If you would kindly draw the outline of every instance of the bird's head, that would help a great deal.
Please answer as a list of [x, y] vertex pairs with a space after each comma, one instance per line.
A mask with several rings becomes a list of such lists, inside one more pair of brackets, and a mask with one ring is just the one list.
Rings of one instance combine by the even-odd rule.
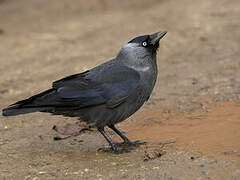
[[143, 61], [146, 59], [156, 59], [156, 53], [159, 47], [159, 42], [164, 36], [167, 32], [168, 31], [162, 31], [149, 35], [138, 36], [130, 41], [125, 45], [123, 47], [120, 51], [117, 57], [117, 58], [122, 59], [125, 61]]

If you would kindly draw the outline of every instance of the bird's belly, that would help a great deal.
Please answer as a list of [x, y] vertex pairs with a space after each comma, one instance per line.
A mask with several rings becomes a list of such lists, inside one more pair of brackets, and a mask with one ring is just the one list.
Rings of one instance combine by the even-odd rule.
[[104, 127], [104, 126], [118, 123], [126, 119], [136, 112], [144, 103], [147, 100], [148, 96], [142, 91], [137, 91], [137, 93], [131, 95], [125, 102], [114, 108], [107, 108], [105, 104], [86, 109], [86, 111], [80, 110], [81, 111], [80, 113], [84, 116], [83, 120], [92, 125], [98, 127]]

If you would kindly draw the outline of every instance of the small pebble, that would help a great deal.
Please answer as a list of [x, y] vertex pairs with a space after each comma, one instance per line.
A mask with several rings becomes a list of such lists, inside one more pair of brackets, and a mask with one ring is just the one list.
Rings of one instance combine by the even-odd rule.
[[225, 155], [230, 155], [238, 152], [236, 151], [238, 150], [232, 150], [224, 152]]
[[202, 173], [207, 176], [209, 174], [207, 170], [203, 170]]
[[118, 163], [112, 162], [111, 165], [116, 166], [117, 164]]
[[196, 156], [191, 156], [191, 158], [189, 159], [194, 160], [200, 158], [200, 155], [194, 155]]
[[35, 177], [31, 180], [40, 180], [40, 178], [36, 177]]

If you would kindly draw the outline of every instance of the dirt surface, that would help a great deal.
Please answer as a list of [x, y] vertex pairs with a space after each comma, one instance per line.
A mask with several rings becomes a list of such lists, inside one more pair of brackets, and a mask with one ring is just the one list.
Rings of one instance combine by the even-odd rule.
[[[62, 141], [52, 141], [55, 133], [51, 128], [55, 125], [63, 124], [76, 121], [69, 118], [38, 113], [7, 118], [0, 116], [0, 179], [141, 179], [240, 179], [240, 110], [240, 70], [240, 38], [239, 34], [240, 0], [208, 0], [196, 1], [187, 0], [177, 1], [173, 0], [125, 1], [118, 1], [96, 0], [87, 2], [71, 0], [65, 1], [53, 0], [49, 1], [45, 0], [0, 0], [0, 109], [16, 101], [40, 92], [51, 86], [51, 82], [64, 76], [83, 71], [95, 66], [114, 57], [122, 46], [135, 36], [152, 33], [161, 30], [167, 30], [168, 34], [163, 38], [158, 58], [159, 76], [154, 92], [150, 100], [134, 115], [128, 120], [118, 126], [132, 139], [147, 140], [150, 144], [134, 150], [130, 153], [122, 154], [100, 153], [95, 151], [106, 143], [102, 137], [96, 132], [86, 133], [80, 136]], [[144, 161], [144, 156], [153, 148], [162, 150], [165, 154], [153, 160]], [[159, 142], [173, 142], [163, 146]]]
[[218, 102], [218, 103], [205, 106], [206, 109], [202, 109], [190, 113], [168, 112], [164, 112], [154, 109], [147, 112], [142, 117], [142, 114], [138, 114], [135, 118], [125, 122], [121, 128], [128, 132], [128, 136], [134, 139], [139, 139], [156, 144], [163, 141], [172, 140], [177, 141], [174, 144], [174, 148], [181, 150], [193, 152], [216, 157], [233, 159], [235, 162], [240, 164], [240, 143], [238, 140], [240, 137], [239, 125], [240, 113], [240, 106], [235, 103], [237, 102]]

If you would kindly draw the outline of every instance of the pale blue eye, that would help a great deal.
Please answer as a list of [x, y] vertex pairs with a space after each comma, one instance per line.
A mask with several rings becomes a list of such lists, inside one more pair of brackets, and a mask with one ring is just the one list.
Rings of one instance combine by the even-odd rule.
[[143, 42], [142, 44], [145, 48], [147, 46], [147, 42]]

